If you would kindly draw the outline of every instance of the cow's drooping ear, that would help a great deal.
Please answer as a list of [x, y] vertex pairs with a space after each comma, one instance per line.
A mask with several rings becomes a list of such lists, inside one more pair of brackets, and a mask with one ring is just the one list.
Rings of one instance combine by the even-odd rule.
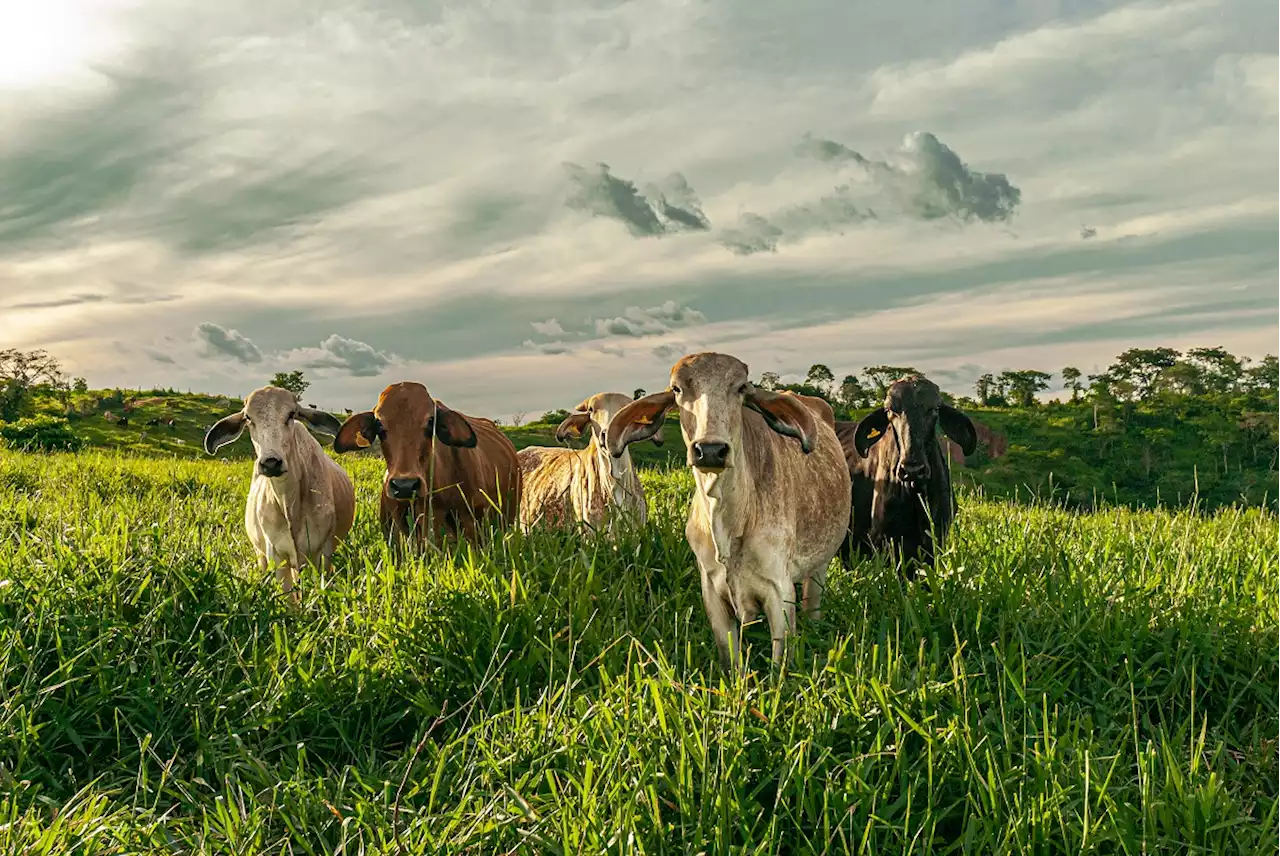
[[377, 438], [379, 422], [372, 411], [365, 411], [354, 414], [346, 419], [339, 428], [334, 438], [333, 448], [336, 452], [341, 453], [370, 447]]
[[660, 426], [659, 428], [650, 439], [654, 446], [661, 447], [664, 443], [664, 439], [660, 422]]
[[558, 441], [563, 442], [570, 438], [578, 438], [591, 422], [590, 414], [585, 412], [575, 412], [563, 421], [558, 427], [555, 433], [555, 437]]
[[972, 422], [967, 416], [957, 409], [944, 403], [939, 407], [939, 423], [945, 435], [959, 446], [966, 456], [971, 455], [976, 449], [978, 440], [976, 430]]
[[435, 437], [447, 445], [462, 448], [474, 448], [477, 444], [478, 440], [473, 428], [464, 416], [444, 406], [437, 401], [432, 423]]
[[309, 424], [313, 428], [319, 432], [335, 437], [341, 429], [342, 425], [332, 414], [316, 409], [299, 405], [296, 412], [298, 417]]
[[223, 418], [213, 425], [208, 431], [204, 439], [204, 447], [206, 452], [211, 455], [223, 446], [236, 440], [242, 432], [247, 421], [242, 411]]
[[813, 412], [795, 395], [781, 395], [750, 386], [743, 401], [745, 405], [760, 414], [771, 429], [781, 435], [798, 439], [804, 454], [811, 454], [816, 437], [817, 425]]
[[617, 412], [610, 422], [606, 436], [606, 445], [612, 457], [619, 457], [629, 444], [652, 438], [660, 432], [667, 412], [675, 405], [675, 393], [669, 389], [632, 401]]
[[854, 445], [859, 456], [865, 458], [868, 454], [871, 447], [882, 438], [888, 427], [889, 413], [884, 408], [880, 408], [859, 421], [854, 436]]

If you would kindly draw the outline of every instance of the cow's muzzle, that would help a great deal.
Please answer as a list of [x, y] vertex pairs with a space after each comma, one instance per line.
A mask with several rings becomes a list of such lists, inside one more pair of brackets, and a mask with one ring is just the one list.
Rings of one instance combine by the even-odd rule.
[[692, 459], [692, 464], [696, 469], [720, 471], [726, 468], [730, 449], [729, 443], [719, 442], [696, 442], [691, 445]]
[[392, 478], [388, 480], [388, 493], [392, 498], [405, 501], [415, 499], [421, 491], [421, 480], [415, 476], [406, 478]]
[[281, 476], [286, 472], [285, 464], [281, 458], [273, 456], [269, 456], [260, 459], [257, 466], [259, 473], [266, 477], [273, 478]]

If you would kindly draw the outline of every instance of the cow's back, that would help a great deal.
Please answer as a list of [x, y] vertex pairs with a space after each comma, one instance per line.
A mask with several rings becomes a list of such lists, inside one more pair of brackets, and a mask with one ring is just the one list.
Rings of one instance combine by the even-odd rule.
[[511, 441], [491, 420], [466, 416], [478, 440], [474, 448], [451, 447], [438, 442], [433, 444], [436, 457], [436, 472], [433, 481], [437, 488], [457, 485], [464, 502], [477, 517], [493, 513], [495, 503], [500, 506], [502, 520], [509, 522], [516, 520], [519, 510], [522, 479], [516, 451]]
[[548, 447], [529, 447], [520, 451], [517, 456], [522, 476], [520, 507], [520, 522], [522, 527], [528, 528], [539, 522], [555, 524], [572, 522], [575, 517], [572, 499], [572, 490], [579, 453], [572, 449]]

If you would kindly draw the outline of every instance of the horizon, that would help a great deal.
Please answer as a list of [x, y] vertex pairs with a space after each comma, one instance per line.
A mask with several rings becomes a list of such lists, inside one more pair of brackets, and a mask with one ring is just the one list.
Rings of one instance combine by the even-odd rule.
[[1276, 5], [1251, 2], [984, 4], [980, 7], [860, 9], [829, 2], [796, 3], [785, 13], [714, 2], [582, 3], [548, 12], [520, 0], [487, 7], [330, 1], [312, 14], [242, 2], [209, 7], [168, 0], [66, 0], [0, 11], [0, 176], [0, 346], [47, 350], [94, 388], [177, 388], [241, 398], [280, 371], [303, 369], [321, 406], [368, 408], [388, 383], [413, 378], [462, 412], [501, 417], [570, 407], [594, 392], [660, 388], [680, 354], [715, 349], [792, 380], [820, 362], [840, 377], [874, 364], [914, 365], [948, 391], [968, 395], [979, 374], [1027, 368], [1053, 372], [1056, 397], [1065, 364], [1095, 375], [1126, 348], [1220, 346], [1255, 360], [1277, 351], [1280, 279]]

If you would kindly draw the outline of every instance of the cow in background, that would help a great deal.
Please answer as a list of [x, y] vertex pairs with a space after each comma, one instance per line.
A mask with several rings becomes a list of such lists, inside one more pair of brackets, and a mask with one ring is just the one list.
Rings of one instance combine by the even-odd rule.
[[380, 499], [380, 518], [385, 536], [402, 540], [414, 535], [421, 543], [430, 543], [437, 535], [477, 543], [479, 535], [478, 524], [489, 518], [508, 524], [516, 520], [520, 506], [521, 475], [513, 444], [491, 420], [465, 416], [433, 398], [421, 383], [403, 382], [386, 386], [373, 410], [353, 414], [341, 425], [334, 442], [335, 451], [346, 452], [369, 447], [379, 441], [386, 468]]
[[[607, 452], [605, 437], [610, 422], [616, 413], [632, 401], [631, 396], [605, 391], [582, 401], [556, 430], [556, 439], [562, 441], [590, 432], [586, 448], [527, 447], [518, 453], [523, 482], [520, 515], [521, 527], [527, 530], [540, 523], [555, 526], [577, 521], [596, 531], [605, 529], [614, 534], [620, 520], [638, 526], [646, 524], [647, 512], [643, 490], [627, 448], [616, 458]], [[657, 445], [663, 444], [660, 431], [650, 439]]]
[[895, 381], [887, 390], [883, 407], [857, 422], [835, 423], [851, 478], [852, 514], [849, 535], [840, 551], [843, 565], [850, 568], [854, 551], [867, 558], [879, 550], [890, 550], [902, 561], [906, 578], [915, 578], [917, 565], [932, 566], [936, 552], [943, 546], [957, 509], [948, 463], [943, 454], [936, 433], [939, 428], [969, 456], [977, 446], [976, 430], [967, 416], [944, 402], [938, 387], [923, 376], [915, 375]]

